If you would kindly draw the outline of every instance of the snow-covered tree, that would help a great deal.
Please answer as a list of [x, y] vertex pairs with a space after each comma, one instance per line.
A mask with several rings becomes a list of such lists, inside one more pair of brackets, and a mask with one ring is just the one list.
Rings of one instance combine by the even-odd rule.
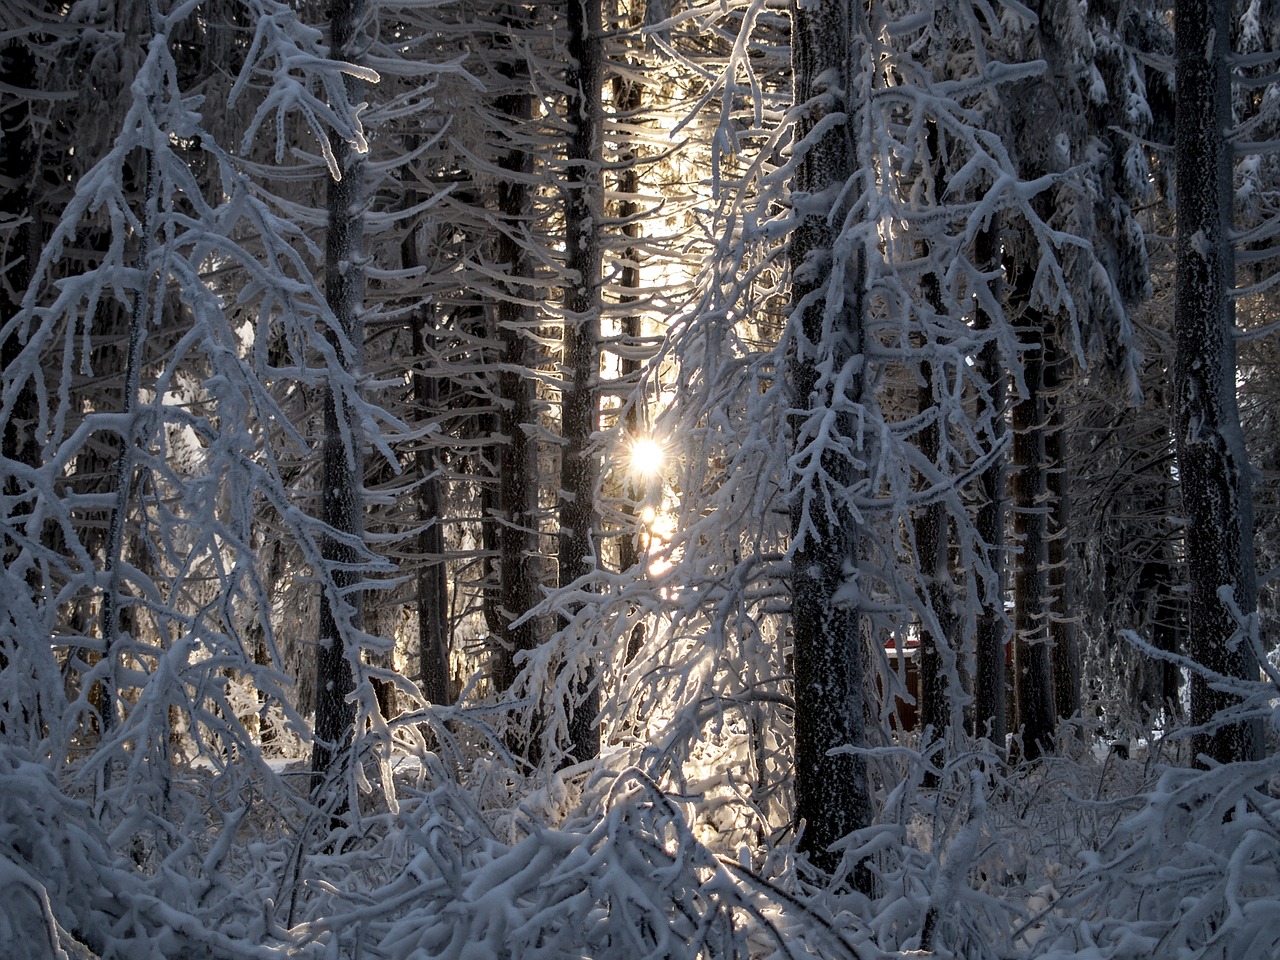
[[[353, 699], [356, 672], [352, 660], [359, 661], [359, 648], [350, 649], [351, 639], [362, 629], [364, 601], [359, 588], [369, 559], [364, 542], [364, 444], [360, 421], [349, 409], [346, 390], [327, 385], [323, 391], [322, 508], [324, 521], [331, 530], [323, 542], [324, 558], [331, 565], [332, 583], [321, 594], [316, 657], [316, 718], [312, 765], [320, 778], [349, 765], [357, 711]], [[328, 212], [325, 237], [325, 295], [334, 319], [326, 340], [336, 362], [356, 385], [363, 379], [365, 342], [364, 309], [365, 232], [363, 210], [366, 189], [365, 142], [353, 143], [339, 133], [331, 133], [329, 147], [332, 156], [327, 200]], [[370, 8], [363, 0], [341, 0], [330, 7], [329, 50], [335, 60], [356, 61]], [[354, 115], [360, 101], [361, 81], [352, 71], [341, 79], [345, 101], [334, 106]]]
[[1253, 678], [1258, 670], [1254, 633], [1257, 596], [1253, 535], [1252, 480], [1236, 400], [1235, 322], [1231, 293], [1234, 283], [1232, 163], [1226, 131], [1230, 125], [1229, 26], [1227, 4], [1180, 0], [1175, 7], [1175, 62], [1178, 104], [1175, 147], [1178, 242], [1173, 403], [1181, 499], [1187, 520], [1186, 549], [1191, 593], [1188, 612], [1188, 654], [1207, 671], [1192, 673], [1190, 721], [1198, 731], [1194, 751], [1217, 763], [1256, 759], [1262, 751], [1262, 732], [1258, 721], [1221, 724], [1214, 718], [1238, 700], [1220, 678]]
[[[994, 956], [1269, 955], [1275, 948], [1275, 759], [1216, 755], [1217, 745], [1263, 747], [1279, 683], [1266, 642], [1275, 598], [1248, 609], [1246, 581], [1216, 592], [1221, 631], [1173, 652], [1183, 624], [1179, 581], [1210, 582], [1197, 565], [1195, 450], [1172, 460], [1169, 369], [1184, 400], [1241, 400], [1227, 449], [1257, 456], [1259, 504], [1273, 504], [1274, 278], [1268, 273], [1278, 202], [1271, 0], [1240, 0], [1232, 16], [1234, 88], [1208, 129], [1231, 132], [1234, 166], [1219, 152], [1213, 219], [1187, 242], [1183, 183], [1177, 213], [1183, 256], [1218, 263], [1207, 330], [1192, 346], [1224, 361], [1211, 386], [1169, 352], [1171, 124], [1173, 23], [1157, 5], [888, 0], [568, 0], [564, 3], [216, 0], [44, 4], [20, 0], [0, 10], [0, 420], [0, 872], [14, 893], [0, 904], [0, 933], [18, 957], [668, 956]], [[1160, 701], [1177, 671], [1199, 676], [1197, 722], [1100, 715], [1104, 733], [1141, 729], [1142, 740], [1023, 764], [1005, 740], [1004, 649], [1014, 623], [1069, 655], [1078, 616], [1091, 692], [1075, 730], [1119, 700]], [[1076, 711], [1073, 688], [1039, 674], [1021, 758], [1054, 749], [1053, 720]], [[1194, 412], [1182, 441], [1213, 440], [1211, 411]], [[1275, 512], [1260, 520], [1259, 556], [1276, 554]], [[1057, 681], [1076, 679], [1075, 657], [1041, 657]], [[1211, 754], [1207, 769], [1186, 769], [1183, 739]], [[1005, 481], [1029, 481], [1012, 523]], [[1067, 574], [1088, 574], [1079, 612]], [[1179, 293], [1177, 338], [1193, 300]]]
[[822, 872], [833, 875], [841, 860], [834, 843], [872, 821], [866, 758], [848, 751], [832, 754], [835, 749], [867, 745], [862, 699], [868, 665], [857, 592], [861, 520], [847, 497], [865, 482], [866, 468], [860, 461], [857, 416], [863, 400], [867, 343], [866, 250], [861, 244], [837, 242], [848, 216], [842, 196], [859, 170], [867, 165], [872, 146], [858, 135], [863, 124], [853, 95], [858, 83], [853, 73], [870, 67], [870, 25], [863, 14], [844, 2], [792, 6], [792, 44], [797, 110], [795, 170], [791, 198], [796, 224], [790, 245], [792, 309], [800, 328], [787, 359], [787, 396], [792, 407], [793, 467], [807, 476], [791, 495], [791, 593], [795, 674], [795, 772], [796, 814], [804, 830], [801, 848]]
[[[566, 78], [566, 120], [570, 133], [566, 153], [565, 190], [565, 286], [563, 298], [559, 520], [558, 583], [562, 591], [571, 589], [600, 562], [598, 491], [599, 455], [594, 446], [600, 418], [599, 379], [603, 268], [602, 224], [604, 213], [602, 154], [603, 30], [601, 0], [570, 0], [567, 21], [570, 65]], [[582, 676], [571, 687], [574, 693], [566, 709], [572, 712], [569, 730], [573, 758], [584, 761], [598, 754], [596, 667], [591, 661], [565, 665]]]

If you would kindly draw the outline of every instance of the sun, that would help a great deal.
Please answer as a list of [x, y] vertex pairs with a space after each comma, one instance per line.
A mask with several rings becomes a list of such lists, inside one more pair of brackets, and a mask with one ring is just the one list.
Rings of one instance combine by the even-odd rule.
[[630, 468], [637, 476], [648, 477], [654, 476], [660, 472], [664, 461], [664, 451], [662, 445], [656, 440], [650, 437], [641, 437], [632, 442], [630, 449]]

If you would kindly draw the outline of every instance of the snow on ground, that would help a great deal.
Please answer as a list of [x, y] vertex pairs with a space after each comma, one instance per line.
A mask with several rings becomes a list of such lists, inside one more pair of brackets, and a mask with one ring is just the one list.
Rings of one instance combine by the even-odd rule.
[[[869, 856], [878, 879], [873, 896], [814, 887], [796, 860], [786, 828], [770, 834], [737, 818], [728, 792], [675, 795], [635, 769], [614, 776], [526, 784], [490, 761], [456, 777], [431, 752], [395, 757], [398, 813], [368, 794], [358, 817], [326, 814], [305, 800], [306, 765], [278, 759], [252, 773], [191, 768], [173, 782], [161, 809], [95, 807], [70, 793], [45, 767], [11, 748], [0, 749], [0, 932], [12, 958], [282, 957], [413, 958], [861, 957], [924, 956], [974, 958], [1271, 957], [1280, 946], [1280, 806], [1265, 787], [1278, 773], [1265, 763], [1202, 772], [1174, 765], [1176, 744], [1136, 744], [1128, 757], [1096, 744], [1023, 770], [975, 754], [952, 762], [933, 789], [908, 764], [896, 768], [906, 776], [881, 793], [884, 815], [876, 826], [847, 842], [849, 856]], [[708, 769], [705, 783], [726, 782]]]

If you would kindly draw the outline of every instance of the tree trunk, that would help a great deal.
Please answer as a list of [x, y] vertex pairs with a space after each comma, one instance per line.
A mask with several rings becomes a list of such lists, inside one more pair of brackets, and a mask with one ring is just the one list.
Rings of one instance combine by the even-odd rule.
[[[0, 252], [0, 271], [4, 272], [0, 287], [0, 328], [7, 327], [20, 308], [31, 279], [33, 265], [39, 257], [39, 237], [31, 187], [37, 156], [33, 127], [32, 99], [14, 96], [0, 114], [0, 130], [4, 131], [4, 147], [0, 154], [0, 215], [10, 222], [28, 221], [22, 226], [10, 229]], [[35, 426], [38, 420], [36, 390], [30, 379], [23, 380], [3, 425], [0, 452], [5, 460], [35, 468], [40, 456], [35, 439]], [[25, 45], [13, 40], [0, 51], [0, 79], [12, 90], [35, 90], [38, 83], [35, 58]], [[23, 495], [23, 485], [12, 472], [7, 472], [1, 492], [12, 506], [7, 519], [14, 529], [24, 524], [19, 518], [31, 516], [31, 506]], [[0, 373], [11, 371], [23, 349], [23, 340], [14, 330], [0, 342]], [[9, 569], [22, 547], [7, 535], [0, 544], [4, 566]], [[32, 564], [25, 579], [34, 597], [41, 589], [41, 574]], [[40, 704], [23, 702], [20, 707], [24, 721], [40, 717]], [[9, 667], [8, 655], [0, 647], [0, 672]], [[26, 536], [40, 541], [39, 530], [26, 530]], [[19, 705], [9, 701], [0, 705], [0, 709], [11, 710]], [[0, 725], [0, 735], [17, 733]]]
[[1081, 662], [1075, 611], [1074, 580], [1070, 556], [1070, 477], [1068, 463], [1069, 441], [1063, 408], [1064, 370], [1071, 362], [1068, 353], [1061, 348], [1059, 331], [1055, 330], [1045, 343], [1044, 386], [1048, 409], [1045, 439], [1047, 470], [1048, 515], [1047, 548], [1050, 634], [1052, 643], [1052, 668], [1055, 711], [1058, 719], [1070, 719], [1079, 713], [1081, 705]]
[[[953, 694], [952, 679], [959, 680], [959, 665], [955, 643], [957, 620], [955, 612], [948, 516], [945, 504], [939, 500], [921, 508], [914, 522], [916, 550], [927, 617], [921, 625], [919, 651], [919, 714], [922, 733], [921, 747], [927, 758], [923, 783], [927, 788], [937, 787], [939, 762], [945, 764], [945, 755], [939, 755], [938, 747], [947, 741], [952, 725]], [[923, 380], [918, 390], [919, 405], [922, 412], [933, 408], [936, 416], [921, 429], [918, 442], [920, 454], [939, 466], [942, 433], [941, 416], [937, 406], [935, 362], [926, 360], [921, 365]]]
[[[1175, 170], [1177, 214], [1174, 398], [1174, 419], [1190, 584], [1188, 655], [1214, 673], [1257, 681], [1259, 667], [1247, 633], [1243, 638], [1230, 604], [1247, 618], [1255, 613], [1257, 592], [1253, 543], [1252, 489], [1236, 394], [1233, 289], [1231, 147], [1225, 132], [1231, 121], [1228, 67], [1229, 5], [1215, 0], [1176, 0], [1175, 77], [1178, 105], [1175, 134]], [[1256, 759], [1262, 750], [1261, 720], [1223, 724], [1192, 739], [1194, 752], [1218, 763]], [[1232, 693], [1212, 688], [1212, 680], [1194, 673], [1191, 680], [1191, 723], [1198, 728], [1238, 701]]]
[[[444, 553], [441, 484], [436, 456], [429, 445], [421, 444], [415, 454], [420, 486], [418, 493], [418, 522], [423, 526], [418, 538], [419, 567], [416, 577], [416, 602], [418, 614], [419, 680], [423, 696], [433, 704], [450, 704], [449, 675], [449, 650], [446, 567]], [[419, 416], [428, 417], [439, 412], [439, 382], [425, 370], [435, 347], [435, 336], [425, 329], [430, 322], [428, 311], [422, 310], [412, 325], [412, 344], [414, 354], [424, 368], [413, 379], [413, 394]]]
[[[447, 570], [444, 553], [442, 485], [436, 451], [429, 440], [419, 440], [413, 455], [418, 480], [417, 521], [421, 528], [418, 538], [418, 567], [415, 577], [415, 603], [417, 608], [419, 685], [424, 697], [433, 704], [450, 704], [449, 631]], [[414, 313], [410, 321], [411, 347], [416, 368], [411, 375], [410, 393], [416, 417], [422, 422], [441, 414], [439, 372], [432, 366], [438, 363], [435, 313], [427, 306]], [[408, 234], [401, 244], [401, 261], [407, 269], [421, 266], [418, 248], [420, 226]], [[423, 200], [419, 191], [410, 189], [404, 206], [412, 208]]]
[[[618, 282], [622, 290], [619, 301], [624, 308], [640, 301], [641, 276], [639, 267], [641, 228], [638, 218], [642, 208], [635, 198], [641, 187], [637, 156], [633, 145], [625, 137], [619, 144], [617, 159], [618, 172], [616, 189], [621, 199], [617, 202], [617, 212], [627, 244], [622, 251]], [[645, 559], [640, 544], [641, 523], [636, 508], [644, 493], [636, 483], [630, 481], [627, 498], [621, 509], [628, 523], [619, 540], [619, 570], [626, 571], [635, 568]], [[633, 354], [642, 332], [640, 313], [625, 312], [620, 321], [622, 341], [626, 349], [619, 362], [619, 381], [624, 388], [638, 385], [641, 363]], [[630, 122], [643, 105], [643, 87], [637, 80], [619, 75], [612, 78], [614, 112], [624, 122]], [[627, 408], [624, 417], [624, 437], [638, 438], [642, 429], [641, 412], [642, 398], [637, 396]], [[638, 653], [646, 632], [645, 624], [639, 621], [629, 633], [625, 660], [629, 663]], [[637, 29], [638, 20], [630, 26]], [[639, 69], [635, 63], [630, 69]]]
[[[536, 623], [531, 619], [516, 626], [511, 625], [539, 601], [537, 526], [537, 446], [529, 429], [536, 421], [534, 382], [528, 371], [537, 363], [537, 350], [531, 337], [538, 318], [532, 305], [536, 294], [528, 283], [534, 269], [528, 246], [533, 204], [531, 181], [534, 158], [521, 141], [533, 119], [532, 86], [522, 51], [508, 34], [498, 55], [503, 58], [496, 71], [509, 81], [509, 89], [496, 99], [497, 112], [511, 123], [506, 152], [499, 158], [499, 166], [509, 174], [497, 184], [499, 223], [495, 255], [496, 266], [503, 271], [502, 293], [495, 306], [497, 336], [502, 346], [502, 365], [498, 376], [500, 445], [494, 516], [488, 520], [495, 525], [498, 554], [495, 614], [498, 628], [492, 671], [493, 685], [499, 693], [509, 690], [516, 678], [515, 654], [533, 649], [537, 643]], [[520, 4], [508, 4], [505, 24], [511, 33], [524, 26], [527, 15]]]
[[[955, 587], [948, 514], [945, 503], [938, 499], [920, 509], [914, 522], [917, 556], [926, 609], [933, 619], [922, 624], [920, 642], [919, 685], [921, 726], [936, 740], [945, 739], [952, 724], [953, 703], [963, 698], [963, 690], [950, 688], [953, 677], [959, 685], [960, 666], [956, 642], [958, 619], [955, 608]], [[917, 393], [917, 408], [922, 415], [933, 413], [920, 431], [918, 445], [920, 455], [942, 473], [948, 468], [943, 459], [944, 419], [939, 386], [946, 383], [945, 365], [930, 354], [931, 350], [922, 333], [915, 335], [921, 340], [920, 383]], [[937, 123], [928, 123], [925, 141], [931, 157], [934, 197], [945, 196], [946, 184], [943, 174], [943, 147]], [[930, 272], [921, 284], [927, 305], [939, 316], [945, 310], [938, 273]], [[929, 261], [929, 242], [920, 244], [922, 260]], [[925, 782], [931, 786], [936, 782], [930, 769]], [[922, 476], [922, 486], [930, 487], [932, 478]]]
[[[33, 127], [32, 99], [14, 96], [0, 114], [0, 130], [4, 131], [4, 148], [0, 153], [0, 212], [10, 222], [28, 221], [24, 226], [9, 229], [0, 258], [4, 276], [0, 288], [0, 328], [5, 327], [18, 311], [31, 279], [32, 266], [39, 258], [39, 238], [33, 208], [31, 182], [37, 159]], [[3, 457], [34, 467], [38, 461], [38, 452], [34, 439], [37, 400], [33, 384], [26, 380], [13, 404], [12, 415], [3, 425]], [[10, 88], [20, 90], [35, 89], [37, 82], [35, 58], [24, 45], [12, 40], [0, 53], [0, 78]], [[0, 371], [10, 370], [25, 345], [14, 331], [0, 343]], [[15, 478], [7, 475], [3, 493], [17, 498], [19, 487]], [[29, 514], [29, 505], [15, 500], [15, 513]]]
[[[601, 89], [603, 81], [601, 0], [569, 0], [568, 122], [571, 130], [565, 175], [566, 283], [564, 298], [561, 483], [559, 561], [559, 585], [563, 589], [595, 568], [598, 560], [594, 539], [598, 521], [595, 500], [598, 471], [593, 435], [598, 428], [599, 337], [601, 308], [602, 256], [600, 229], [603, 214]], [[594, 663], [580, 664], [566, 663], [566, 669], [577, 671], [568, 708], [572, 758], [581, 761], [599, 754], [599, 734], [595, 724], [598, 705]]]
[[[854, 438], [858, 429], [853, 411], [863, 388], [861, 374], [848, 372], [846, 392], [835, 393], [832, 379], [819, 380], [820, 365], [843, 373], [859, 362], [864, 336], [865, 252], [859, 248], [840, 283], [833, 276], [832, 251], [841, 217], [831, 212], [841, 191], [857, 171], [859, 159], [853, 138], [852, 70], [867, 32], [856, 5], [823, 0], [791, 4], [795, 101], [798, 114], [796, 143], [809, 136], [822, 117], [835, 113], [851, 114], [844, 123], [832, 126], [799, 156], [792, 188], [797, 225], [791, 239], [792, 315], [803, 327], [785, 369], [795, 414], [792, 427], [797, 457], [816, 439], [816, 421], [832, 416], [836, 438], [818, 452], [827, 489], [798, 488], [792, 491], [791, 617], [795, 676], [795, 812], [803, 830], [799, 848], [817, 870], [830, 877], [840, 866], [841, 855], [829, 849], [836, 841], [871, 822], [871, 808], [865, 758], [852, 754], [829, 755], [832, 748], [866, 745], [863, 697], [866, 656], [862, 634], [862, 614], [856, 601], [836, 595], [848, 589], [858, 561], [858, 531], [846, 498], [858, 479], [858, 469], [837, 447], [840, 438]], [[858, 868], [854, 883], [865, 891], [870, 890], [870, 873]], [[823, 333], [826, 304], [832, 303], [831, 331]]]
[[[284, 577], [284, 545], [280, 539], [264, 535], [259, 540], [260, 559], [264, 553], [268, 556], [265, 581], [261, 585], [261, 592], [250, 612], [253, 619], [246, 634], [253, 639], [253, 663], [269, 669], [278, 667], [279, 661], [273, 621], [279, 589]], [[282, 732], [276, 729], [267, 710], [272, 699], [259, 687], [257, 694], [258, 711], [255, 725], [259, 744], [264, 748], [279, 738]], [[269, 634], [272, 641], [268, 645]]]
[[[153, 153], [146, 151], [143, 157], [143, 202], [138, 221], [136, 262], [138, 278], [130, 311], [121, 413], [123, 421], [130, 426], [120, 434], [119, 456], [116, 462], [112, 508], [107, 529], [103, 574], [105, 582], [99, 615], [102, 638], [102, 658], [107, 664], [103, 680], [100, 713], [104, 738], [121, 718], [117, 714], [119, 691], [116, 666], [120, 657], [119, 644], [127, 633], [124, 623], [129, 613], [123, 590], [128, 514], [134, 491], [138, 448], [141, 441], [137, 413], [139, 407], [144, 343], [158, 309], [152, 298], [152, 230], [156, 219], [157, 173]], [[109, 760], [104, 775], [104, 787], [110, 787], [111, 765]]]
[[[1007, 736], [1006, 673], [1005, 652], [1010, 639], [1008, 618], [1004, 609], [1006, 456], [1001, 454], [983, 471], [979, 479], [979, 502], [976, 519], [976, 529], [986, 551], [988, 573], [980, 585], [981, 604], [975, 633], [975, 734], [989, 738], [996, 750], [1003, 755]], [[979, 306], [976, 310], [975, 326], [990, 333], [979, 354], [978, 362], [985, 389], [978, 397], [977, 421], [988, 424], [990, 445], [999, 445], [1005, 434], [1006, 380], [1008, 375], [997, 338], [992, 330], [994, 319]], [[997, 233], [994, 225], [978, 234], [975, 244], [975, 259], [983, 270], [990, 272], [999, 267]]]
[[1019, 719], [1023, 729], [1023, 759], [1034, 760], [1053, 749], [1056, 725], [1053, 702], [1052, 669], [1047, 596], [1047, 478], [1045, 444], [1045, 412], [1043, 384], [1045, 317], [1027, 305], [1031, 266], [1021, 265], [1015, 296], [1018, 307], [1018, 329], [1023, 350], [1023, 373], [1026, 393], [1015, 402], [1012, 409], [1014, 534], [1019, 551], [1015, 574], [1016, 689]]
[[[360, 652], [350, 647], [362, 627], [363, 605], [358, 568], [363, 561], [363, 441], [358, 424], [345, 401], [339, 406], [338, 394], [332, 386], [325, 390], [322, 455], [322, 515], [333, 534], [325, 537], [321, 548], [328, 568], [321, 593], [316, 668], [316, 709], [312, 767], [320, 790], [333, 767], [345, 765], [353, 738], [356, 708], [349, 698], [356, 685], [352, 661]], [[325, 278], [326, 298], [339, 329], [326, 332], [344, 371], [357, 380], [363, 372], [363, 344], [365, 158], [353, 146], [337, 135], [331, 137], [331, 147], [342, 178], [328, 182]], [[332, 58], [350, 61], [359, 53], [355, 35], [366, 10], [366, 0], [333, 0], [330, 9], [330, 45]], [[351, 103], [359, 102], [361, 82], [350, 75], [343, 77], [346, 96]]]
[[[957, 623], [954, 607], [954, 587], [950, 562], [949, 523], [945, 504], [937, 500], [921, 508], [914, 523], [919, 576], [923, 587], [923, 598], [933, 621], [922, 624], [920, 638], [919, 688], [921, 725], [936, 740], [945, 738], [951, 723], [952, 695], [949, 678], [959, 675], [954, 641]], [[941, 446], [940, 416], [935, 416], [920, 432], [918, 448], [922, 456], [938, 465]], [[924, 361], [921, 365], [923, 380], [918, 389], [918, 401], [922, 414], [937, 407], [935, 361]]]

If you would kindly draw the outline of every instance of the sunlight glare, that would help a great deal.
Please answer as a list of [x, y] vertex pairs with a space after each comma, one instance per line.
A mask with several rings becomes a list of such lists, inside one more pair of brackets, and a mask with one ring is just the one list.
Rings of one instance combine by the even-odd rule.
[[641, 476], [654, 476], [661, 470], [664, 458], [664, 453], [661, 443], [649, 437], [643, 437], [632, 442], [630, 450], [630, 467], [633, 472]]

